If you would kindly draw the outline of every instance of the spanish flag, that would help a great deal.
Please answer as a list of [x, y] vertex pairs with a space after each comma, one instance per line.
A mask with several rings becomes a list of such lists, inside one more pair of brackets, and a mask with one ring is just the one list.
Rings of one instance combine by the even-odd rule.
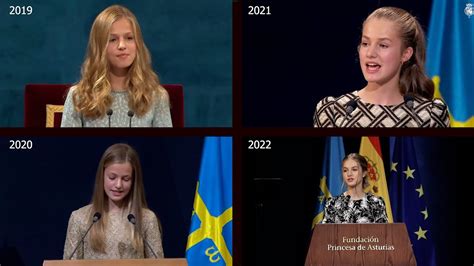
[[362, 137], [361, 142], [360, 149], [359, 153], [367, 159], [368, 165], [368, 169], [369, 187], [366, 188], [365, 192], [370, 192], [375, 195], [382, 197], [385, 203], [389, 223], [393, 223], [393, 220], [389, 195], [382, 156], [380, 142], [378, 137]]

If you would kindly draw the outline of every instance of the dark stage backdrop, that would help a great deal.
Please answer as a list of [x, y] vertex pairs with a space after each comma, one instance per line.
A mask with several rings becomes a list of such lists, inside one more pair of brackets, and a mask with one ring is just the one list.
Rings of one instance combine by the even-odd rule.
[[[312, 118], [317, 102], [326, 96], [337, 96], [363, 88], [366, 84], [359, 65], [357, 49], [360, 39], [363, 21], [375, 9], [382, 6], [394, 6], [403, 8], [415, 15], [427, 33], [431, 9], [431, 0], [412, 1], [406, 0], [313, 1], [297, 0], [289, 2], [283, 1], [245, 0], [243, 15], [243, 125], [249, 127], [312, 127]], [[271, 15], [249, 16], [247, 5], [270, 6]]]
[[[20, 1], [6, 0], [1, 2], [0, 31], [4, 37], [0, 44], [0, 127], [23, 127], [23, 94], [26, 83], [76, 83], [80, 78], [80, 68], [85, 57], [90, 28], [96, 16], [104, 9], [113, 4], [120, 4], [126, 6], [135, 14], [141, 27], [145, 42], [152, 55], [153, 68], [158, 73], [162, 83], [179, 83], [184, 85], [185, 109], [185, 126], [193, 126], [206, 127], [210, 126], [227, 127], [232, 126], [232, 91], [231, 87], [232, 75], [232, 31], [231, 0], [211, 0], [193, 1], [179, 0], [175, 1], [157, 0], [100, 0], [36, 0]], [[9, 6], [32, 6], [34, 12], [30, 15], [9, 16]]]
[[[272, 141], [271, 150], [247, 150], [248, 143], [244, 140], [243, 153], [243, 205], [242, 222], [244, 234], [243, 253], [243, 265], [303, 265], [311, 236], [311, 226], [317, 200], [317, 194], [322, 168], [325, 138], [293, 138], [289, 137], [267, 138], [258, 137]], [[432, 220], [431, 228], [436, 250], [438, 265], [451, 265], [465, 247], [459, 244], [464, 237], [466, 242], [472, 233], [472, 226], [463, 224], [467, 223], [465, 217], [467, 209], [472, 209], [471, 202], [462, 200], [463, 195], [468, 195], [472, 187], [472, 174], [469, 170], [469, 159], [461, 154], [469, 154], [474, 148], [474, 138], [436, 137], [415, 137], [415, 146], [418, 163], [417, 173], [422, 176], [425, 195]], [[389, 138], [383, 137], [381, 141], [386, 176], [389, 177]], [[344, 138], [346, 154], [359, 151], [360, 137]]]
[[9, 150], [9, 138], [0, 137], [0, 163], [1, 167], [0, 182], [0, 260], [1, 266], [14, 265], [41, 265], [44, 259], [62, 259], [66, 230], [71, 212], [90, 203], [97, 167], [102, 155], [106, 148], [115, 143], [128, 143], [136, 149], [140, 157], [143, 169], [146, 197], [150, 209], [154, 211], [162, 222], [163, 230], [163, 242], [165, 257], [184, 257], [196, 185], [198, 178], [202, 149], [203, 137], [148, 137], [136, 138], [126, 137], [122, 138], [108, 137], [50, 137], [14, 138], [18, 139], [31, 139], [33, 143], [33, 150]]

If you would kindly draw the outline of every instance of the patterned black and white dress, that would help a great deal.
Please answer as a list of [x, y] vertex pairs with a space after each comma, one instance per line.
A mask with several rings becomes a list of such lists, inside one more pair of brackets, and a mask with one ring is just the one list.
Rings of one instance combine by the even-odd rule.
[[[395, 105], [380, 105], [363, 102], [358, 95], [358, 91], [354, 91], [343, 95], [336, 98], [331, 96], [325, 98], [318, 102], [313, 118], [313, 123], [314, 127], [391, 127], [450, 127], [449, 115], [447, 106], [442, 100], [438, 99], [429, 100], [419, 96], [413, 96], [413, 106], [411, 109], [406, 103], [402, 103]], [[348, 115], [346, 115], [346, 109], [348, 104], [352, 99], [355, 109]]]
[[342, 194], [342, 195], [330, 198], [326, 203], [324, 213], [324, 217], [321, 223], [387, 223], [388, 221], [385, 204], [382, 198], [369, 193], [367, 193], [362, 199], [356, 200], [351, 200], [350, 196]]

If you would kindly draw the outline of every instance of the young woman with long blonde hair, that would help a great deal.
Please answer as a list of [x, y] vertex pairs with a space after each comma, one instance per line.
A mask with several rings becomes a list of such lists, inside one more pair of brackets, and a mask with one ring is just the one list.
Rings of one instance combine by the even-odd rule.
[[152, 69], [150, 52], [145, 45], [139, 24], [133, 13], [123, 6], [113, 5], [102, 11], [96, 18], [91, 28], [86, 58], [81, 69], [81, 80], [69, 90], [65, 103], [61, 126], [66, 127], [172, 127], [169, 102], [169, 97], [165, 89], [160, 85], [158, 77]]
[[426, 74], [424, 68], [426, 51], [425, 36], [422, 28], [417, 19], [405, 10], [394, 7], [381, 7], [370, 14], [364, 22], [361, 39], [358, 49], [360, 66], [367, 84], [364, 88], [336, 97], [328, 96], [318, 102], [313, 118], [313, 127], [449, 127], [450, 123], [447, 106], [443, 101], [434, 97], [434, 84]]
[[368, 163], [365, 157], [356, 153], [350, 153], [343, 159], [342, 172], [342, 177], [347, 191], [340, 195], [328, 199], [325, 206], [324, 213], [324, 217], [321, 223], [388, 223], [385, 203], [382, 197], [379, 197], [370, 193], [365, 193], [363, 190], [369, 186], [368, 175]]
[[101, 159], [97, 170], [94, 190], [91, 204], [72, 212], [69, 220], [63, 258], [68, 259], [112, 259], [135, 258], [163, 258], [163, 253], [160, 224], [157, 217], [147, 206], [144, 190], [142, 172], [139, 157], [135, 150], [127, 144], [114, 144], [105, 151]]

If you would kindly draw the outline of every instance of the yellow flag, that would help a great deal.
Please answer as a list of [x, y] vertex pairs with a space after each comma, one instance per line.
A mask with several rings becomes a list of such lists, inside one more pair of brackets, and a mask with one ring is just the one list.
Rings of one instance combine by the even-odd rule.
[[382, 156], [380, 142], [378, 137], [362, 137], [361, 142], [360, 149], [359, 153], [367, 159], [368, 163], [368, 175], [367, 173], [370, 186], [365, 189], [365, 192], [370, 192], [375, 195], [382, 197], [385, 203], [389, 223], [393, 223], [393, 219], [389, 195]]

